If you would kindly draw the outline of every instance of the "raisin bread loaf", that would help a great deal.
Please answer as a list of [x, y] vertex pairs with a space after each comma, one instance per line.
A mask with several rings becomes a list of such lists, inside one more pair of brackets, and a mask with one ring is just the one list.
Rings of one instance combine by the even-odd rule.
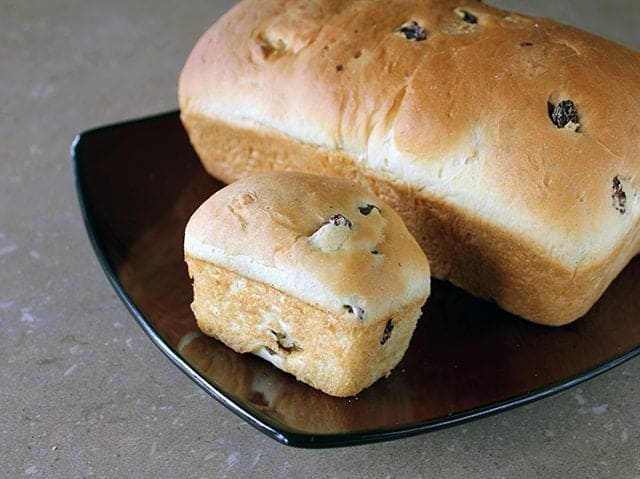
[[257, 354], [306, 383], [331, 395], [352, 396], [392, 370], [404, 355], [430, 289], [430, 273], [426, 257], [397, 214], [385, 203], [350, 180], [289, 172], [275, 172], [241, 180], [218, 191], [193, 214], [185, 229], [185, 257], [194, 288], [193, 310], [200, 328], [206, 334], [217, 338], [238, 352]]
[[396, 209], [429, 257], [433, 276], [448, 280], [478, 296], [494, 300], [504, 309], [541, 324], [562, 325], [583, 315], [640, 248], [638, 191], [640, 174], [640, 53], [555, 21], [523, 16], [489, 7], [475, 0], [304, 1], [294, 0], [243, 0], [222, 18], [197, 42], [180, 76], [179, 95], [183, 123], [207, 171], [228, 182], [259, 171], [292, 170], [348, 177], [361, 183]]

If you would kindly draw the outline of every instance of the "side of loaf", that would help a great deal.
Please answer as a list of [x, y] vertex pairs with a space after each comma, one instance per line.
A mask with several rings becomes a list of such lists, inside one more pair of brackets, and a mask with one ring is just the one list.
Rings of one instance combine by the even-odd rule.
[[234, 7], [203, 36], [193, 50], [181, 74], [179, 92], [182, 120], [208, 172], [228, 182], [260, 171], [295, 170], [353, 178], [389, 203], [398, 212], [429, 257], [433, 276], [446, 279], [480, 297], [493, 299], [503, 308], [532, 321], [553, 325], [565, 324], [584, 314], [640, 248], [640, 124], [640, 53], [551, 20], [521, 16], [468, 0], [317, 1], [245, 0]]
[[237, 352], [256, 354], [314, 387], [334, 396], [352, 396], [389, 373], [404, 356], [430, 288], [430, 273], [426, 257], [397, 214], [385, 203], [349, 180], [297, 173], [278, 172], [251, 177], [234, 183], [217, 192], [193, 214], [185, 230], [185, 257], [194, 288], [193, 311], [201, 331], [220, 340]]

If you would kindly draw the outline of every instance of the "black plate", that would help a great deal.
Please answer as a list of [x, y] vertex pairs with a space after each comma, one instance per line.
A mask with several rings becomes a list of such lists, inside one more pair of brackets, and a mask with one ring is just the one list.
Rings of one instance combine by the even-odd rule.
[[431, 295], [405, 357], [388, 379], [382, 379], [356, 397], [348, 399], [332, 398], [303, 384], [255, 356], [237, 354], [216, 341], [199, 334], [190, 310], [191, 286], [183, 260], [182, 240], [185, 223], [197, 206], [223, 185], [207, 175], [200, 165], [175, 111], [161, 115], [100, 128], [80, 134], [73, 142], [72, 157], [78, 194], [90, 240], [109, 280], [140, 326], [167, 357], [209, 394], [260, 431], [285, 444], [306, 447], [328, 447], [381, 441], [427, 432], [491, 414], [556, 393], [603, 372], [640, 353], [640, 256], [633, 260], [585, 317], [563, 328], [550, 328], [528, 323], [441, 281], [434, 281]]

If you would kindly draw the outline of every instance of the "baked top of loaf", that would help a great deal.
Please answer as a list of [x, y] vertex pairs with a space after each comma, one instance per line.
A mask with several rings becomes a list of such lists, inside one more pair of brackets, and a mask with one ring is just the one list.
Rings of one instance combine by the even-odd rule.
[[409, 187], [442, 199], [478, 220], [494, 223], [527, 241], [555, 261], [576, 270], [609, 257], [639, 224], [638, 191], [640, 172], [640, 54], [618, 44], [547, 19], [526, 17], [490, 7], [476, 1], [421, 0], [353, 1], [243, 0], [222, 18], [199, 40], [180, 75], [180, 104], [183, 112], [219, 118], [234, 124], [275, 130], [296, 140], [346, 152], [363, 165]]
[[289, 172], [274, 172], [247, 178], [231, 184], [216, 193], [199, 207], [188, 222], [185, 232], [185, 254], [216, 264], [244, 276], [267, 284], [323, 310], [350, 318], [357, 322], [373, 322], [388, 318], [392, 313], [427, 297], [430, 290], [429, 267], [426, 257], [399, 217], [387, 204], [370, 194], [362, 187], [346, 179]]

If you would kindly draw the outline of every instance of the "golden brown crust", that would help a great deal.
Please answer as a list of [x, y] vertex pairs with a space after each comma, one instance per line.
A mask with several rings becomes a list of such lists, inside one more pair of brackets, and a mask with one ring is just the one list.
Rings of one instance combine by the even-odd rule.
[[[238, 121], [245, 119], [270, 126], [296, 139], [363, 154], [383, 143], [389, 133], [404, 164], [412, 157], [426, 171], [438, 164], [448, 167], [450, 157], [483, 164], [475, 174], [497, 203], [517, 211], [526, 221], [544, 223], [567, 234], [583, 236], [599, 231], [600, 223], [612, 215], [609, 198], [613, 176], [640, 177], [640, 129], [636, 120], [640, 111], [640, 54], [627, 48], [553, 21], [509, 14], [474, 1], [409, 1], [365, 2], [357, 1], [287, 2], [243, 1], [206, 33], [194, 49], [181, 75], [180, 102], [184, 112], [225, 115], [223, 119]], [[571, 98], [579, 108], [580, 132], [557, 128], [549, 119], [548, 101], [556, 102]], [[422, 42], [408, 41], [396, 30], [411, 18], [425, 26], [429, 37]], [[477, 16], [477, 24], [464, 23], [453, 11], [460, 6]]]
[[[247, 278], [202, 260], [186, 255], [190, 275], [194, 282], [194, 300], [192, 307], [200, 328], [206, 334], [217, 338], [236, 351], [268, 354], [278, 367], [293, 374], [302, 381], [333, 396], [352, 396], [390, 372], [399, 362], [407, 348], [420, 313], [421, 302], [408, 305], [388, 318], [372, 323], [347, 321], [341, 316], [329, 313], [305, 303], [266, 284]], [[382, 345], [386, 325], [391, 318], [393, 328]]]
[[[355, 1], [284, 2], [252, 0], [241, 2], [204, 35], [194, 49], [180, 77], [180, 106], [193, 143], [209, 171], [226, 180], [273, 168], [294, 169], [361, 179], [397, 208], [432, 260], [436, 276], [447, 278], [477, 295], [494, 298], [505, 308], [528, 319], [547, 324], [564, 324], [586, 311], [640, 247], [639, 227], [640, 129], [640, 53], [551, 20], [514, 15], [470, 0], [446, 0], [369, 2]], [[549, 105], [572, 99], [579, 114], [579, 131], [558, 127], [550, 120]], [[398, 29], [413, 19], [428, 32], [425, 41], [408, 41]], [[460, 7], [477, 19], [471, 24], [455, 12]], [[624, 197], [615, 188], [617, 179]]]

